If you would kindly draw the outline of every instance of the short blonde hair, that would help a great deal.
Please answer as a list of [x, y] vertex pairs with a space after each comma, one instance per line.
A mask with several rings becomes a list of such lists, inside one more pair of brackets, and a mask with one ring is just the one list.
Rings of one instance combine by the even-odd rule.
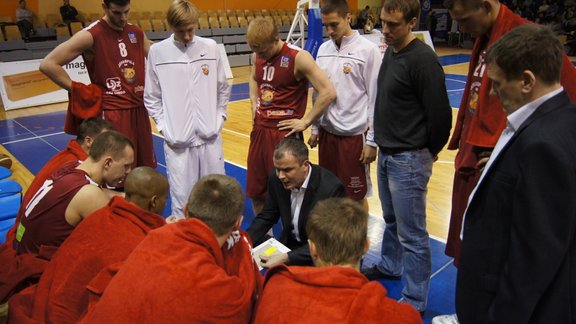
[[198, 20], [198, 12], [195, 6], [190, 2], [186, 0], [174, 0], [171, 4], [167, 12], [166, 19], [171, 28], [182, 26], [192, 25], [196, 25]]
[[251, 21], [249, 25], [247, 30], [246, 37], [248, 44], [252, 47], [254, 46], [259, 47], [273, 43], [279, 39], [279, 33], [278, 28], [272, 20], [261, 17], [258, 17]]
[[316, 247], [319, 259], [323, 263], [327, 265], [341, 265], [358, 263], [365, 252], [365, 248], [367, 240], [367, 231], [368, 213], [359, 203], [347, 198], [330, 198], [317, 203], [310, 213], [306, 226], [306, 232], [310, 241], [312, 241]]

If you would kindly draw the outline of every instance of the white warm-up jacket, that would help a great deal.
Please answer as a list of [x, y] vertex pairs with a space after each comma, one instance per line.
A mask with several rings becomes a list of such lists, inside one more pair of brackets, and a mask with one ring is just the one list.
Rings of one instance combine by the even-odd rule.
[[[337, 92], [337, 98], [330, 105], [317, 124], [327, 131], [340, 136], [349, 136], [362, 134], [368, 130], [366, 138], [366, 143], [374, 147], [373, 118], [377, 87], [377, 80], [382, 58], [378, 45], [368, 40], [355, 31], [353, 35], [343, 37], [340, 48], [336, 47], [335, 43], [331, 40], [326, 41], [320, 46], [316, 60], [318, 64], [328, 75]], [[313, 126], [313, 133], [317, 131]]]
[[174, 35], [151, 46], [148, 56], [146, 79], [144, 95], [144, 102], [149, 114], [153, 118], [168, 144], [174, 147], [188, 147], [201, 145], [216, 138], [222, 129], [226, 116], [226, 108], [229, 100], [231, 88], [226, 79], [223, 62], [221, 61], [219, 49], [215, 41], [194, 35], [192, 42], [185, 44], [174, 39]]

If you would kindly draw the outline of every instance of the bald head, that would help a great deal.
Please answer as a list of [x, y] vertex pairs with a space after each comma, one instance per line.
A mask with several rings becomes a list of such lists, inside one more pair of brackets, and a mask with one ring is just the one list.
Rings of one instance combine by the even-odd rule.
[[127, 201], [131, 202], [146, 210], [159, 214], [161, 213], [164, 207], [169, 187], [166, 178], [159, 172], [152, 168], [143, 166], [133, 169], [126, 178], [124, 186]]

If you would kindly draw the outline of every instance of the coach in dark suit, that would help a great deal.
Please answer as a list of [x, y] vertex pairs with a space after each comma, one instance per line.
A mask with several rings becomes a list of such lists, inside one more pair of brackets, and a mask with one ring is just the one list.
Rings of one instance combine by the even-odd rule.
[[308, 161], [308, 150], [305, 144], [300, 140], [292, 138], [286, 138], [276, 146], [273, 159], [275, 170], [268, 178], [268, 195], [262, 212], [256, 217], [247, 231], [253, 240], [255, 244], [259, 244], [266, 238], [266, 234], [280, 218], [283, 229], [279, 241], [292, 250], [286, 254], [275, 255], [269, 258], [261, 256], [263, 267], [268, 268], [274, 265], [284, 263], [292, 265], [312, 265], [308, 244], [308, 238], [305, 230], [309, 212], [318, 201], [331, 197], [345, 197], [344, 187], [336, 176], [326, 169], [312, 164]]
[[519, 27], [504, 36], [489, 49], [487, 54], [488, 76], [494, 83], [493, 90], [498, 96], [507, 115], [508, 127], [502, 134], [471, 197], [465, 217], [461, 258], [457, 281], [456, 307], [459, 323], [576, 323], [576, 108], [560, 84], [563, 47], [552, 31], [547, 27], [530, 24]]

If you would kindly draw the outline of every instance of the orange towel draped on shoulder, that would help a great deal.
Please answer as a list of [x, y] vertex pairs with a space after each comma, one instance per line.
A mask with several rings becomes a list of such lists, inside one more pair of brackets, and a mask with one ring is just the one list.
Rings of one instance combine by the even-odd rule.
[[101, 271], [109, 266], [125, 260], [138, 244], [144, 239], [148, 232], [165, 224], [164, 219], [160, 216], [143, 209], [121, 197], [114, 197], [107, 206], [93, 213], [81, 223], [64, 242], [52, 258], [51, 262], [47, 265], [38, 285], [12, 297], [9, 301], [9, 320], [19, 323], [30, 321], [46, 323], [75, 323], [86, 313], [88, 305], [88, 295], [87, 284]]
[[110, 323], [121, 319], [127, 323], [153, 322], [158, 323], [246, 323], [250, 321], [255, 301], [261, 286], [261, 276], [251, 256], [250, 242], [246, 233], [241, 232], [234, 236], [234, 244], [227, 242], [221, 249], [212, 230], [202, 222], [196, 219], [186, 219], [151, 232], [126, 260], [118, 273], [107, 287], [101, 299], [82, 321], [84, 323]]
[[327, 267], [307, 267], [293, 266], [289, 267], [282, 265], [269, 270], [266, 276], [263, 292], [258, 305], [254, 323], [274, 323], [280, 319], [285, 323], [376, 323], [412, 324], [423, 323], [420, 315], [410, 304], [399, 304], [396, 300], [386, 297], [387, 291], [379, 282], [370, 282], [359, 272], [353, 268], [335, 266]]

